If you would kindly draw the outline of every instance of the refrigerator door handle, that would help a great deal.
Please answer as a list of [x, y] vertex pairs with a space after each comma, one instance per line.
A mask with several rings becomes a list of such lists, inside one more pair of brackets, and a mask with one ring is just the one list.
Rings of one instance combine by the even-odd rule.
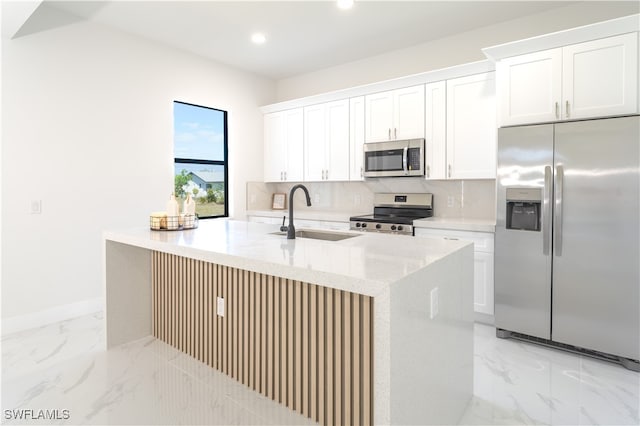
[[563, 190], [564, 170], [562, 165], [558, 165], [556, 168], [556, 176], [555, 199], [555, 205], [554, 212], [555, 210], [554, 230], [555, 234], [554, 239], [554, 252], [555, 256], [560, 257], [562, 254], [562, 223], [563, 211], [562, 213], [563, 205]]
[[551, 209], [550, 202], [552, 186], [552, 171], [551, 166], [546, 166], [544, 172], [543, 204], [542, 221], [543, 245], [543, 255], [550, 255], [551, 224]]

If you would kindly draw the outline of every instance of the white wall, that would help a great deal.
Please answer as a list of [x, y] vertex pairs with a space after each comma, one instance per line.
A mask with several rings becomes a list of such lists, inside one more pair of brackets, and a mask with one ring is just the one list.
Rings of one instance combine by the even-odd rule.
[[[6, 324], [37, 312], [48, 312], [50, 317], [61, 310], [60, 306], [100, 300], [102, 293], [102, 231], [107, 228], [148, 226], [148, 212], [164, 209], [166, 200], [173, 189], [173, 99], [228, 110], [230, 171], [230, 215], [244, 216], [246, 181], [262, 180], [262, 114], [257, 107], [275, 101], [275, 82], [265, 79], [91, 23], [82, 23], [2, 42], [2, 316]], [[29, 214], [31, 200], [42, 200], [42, 215]]]
[[615, 18], [640, 12], [640, 2], [635, 1], [615, 2], [591, 2], [587, 1], [537, 14], [478, 29], [400, 50], [281, 80], [277, 81], [277, 101], [279, 102], [386, 80], [486, 59], [481, 50], [482, 48]]

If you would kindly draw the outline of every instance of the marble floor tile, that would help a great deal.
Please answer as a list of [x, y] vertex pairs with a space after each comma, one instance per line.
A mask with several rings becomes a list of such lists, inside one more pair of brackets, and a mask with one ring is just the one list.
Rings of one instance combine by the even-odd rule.
[[[108, 350], [104, 348], [104, 322], [102, 314], [95, 314], [2, 337], [2, 377], [0, 391], [3, 424], [104, 424], [289, 425], [310, 424], [314, 422], [252, 391], [244, 385], [154, 338], [148, 337]], [[556, 425], [640, 425], [640, 375], [614, 364], [533, 344], [495, 338], [495, 328], [477, 323], [474, 328], [474, 394], [460, 424], [485, 425], [523, 425], [533, 424]], [[4, 410], [48, 409], [69, 410], [69, 418], [50, 421], [7, 419]]]
[[626, 369], [618, 365], [584, 356], [521, 341], [495, 338], [495, 328], [482, 324], [474, 324], [474, 396], [462, 420], [462, 424], [533, 424], [556, 425], [640, 425], [640, 374]]

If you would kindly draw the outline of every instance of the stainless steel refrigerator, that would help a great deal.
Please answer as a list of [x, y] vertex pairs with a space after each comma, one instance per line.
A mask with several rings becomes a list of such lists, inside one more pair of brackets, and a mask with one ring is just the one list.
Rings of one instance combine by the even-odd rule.
[[583, 352], [620, 362], [628, 368], [638, 371], [640, 355], [640, 115], [616, 118], [502, 128], [498, 131], [497, 216], [495, 243], [495, 322], [498, 337], [520, 337]]

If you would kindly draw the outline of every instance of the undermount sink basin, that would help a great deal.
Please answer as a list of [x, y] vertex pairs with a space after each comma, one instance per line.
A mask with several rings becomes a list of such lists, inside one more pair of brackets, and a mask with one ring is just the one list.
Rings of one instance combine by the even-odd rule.
[[[357, 234], [334, 232], [330, 231], [310, 230], [299, 230], [295, 232], [296, 238], [303, 238], [320, 240], [329, 241], [338, 241], [355, 237], [361, 236]], [[274, 232], [273, 235], [281, 235], [285, 236], [288, 234], [285, 232]]]

